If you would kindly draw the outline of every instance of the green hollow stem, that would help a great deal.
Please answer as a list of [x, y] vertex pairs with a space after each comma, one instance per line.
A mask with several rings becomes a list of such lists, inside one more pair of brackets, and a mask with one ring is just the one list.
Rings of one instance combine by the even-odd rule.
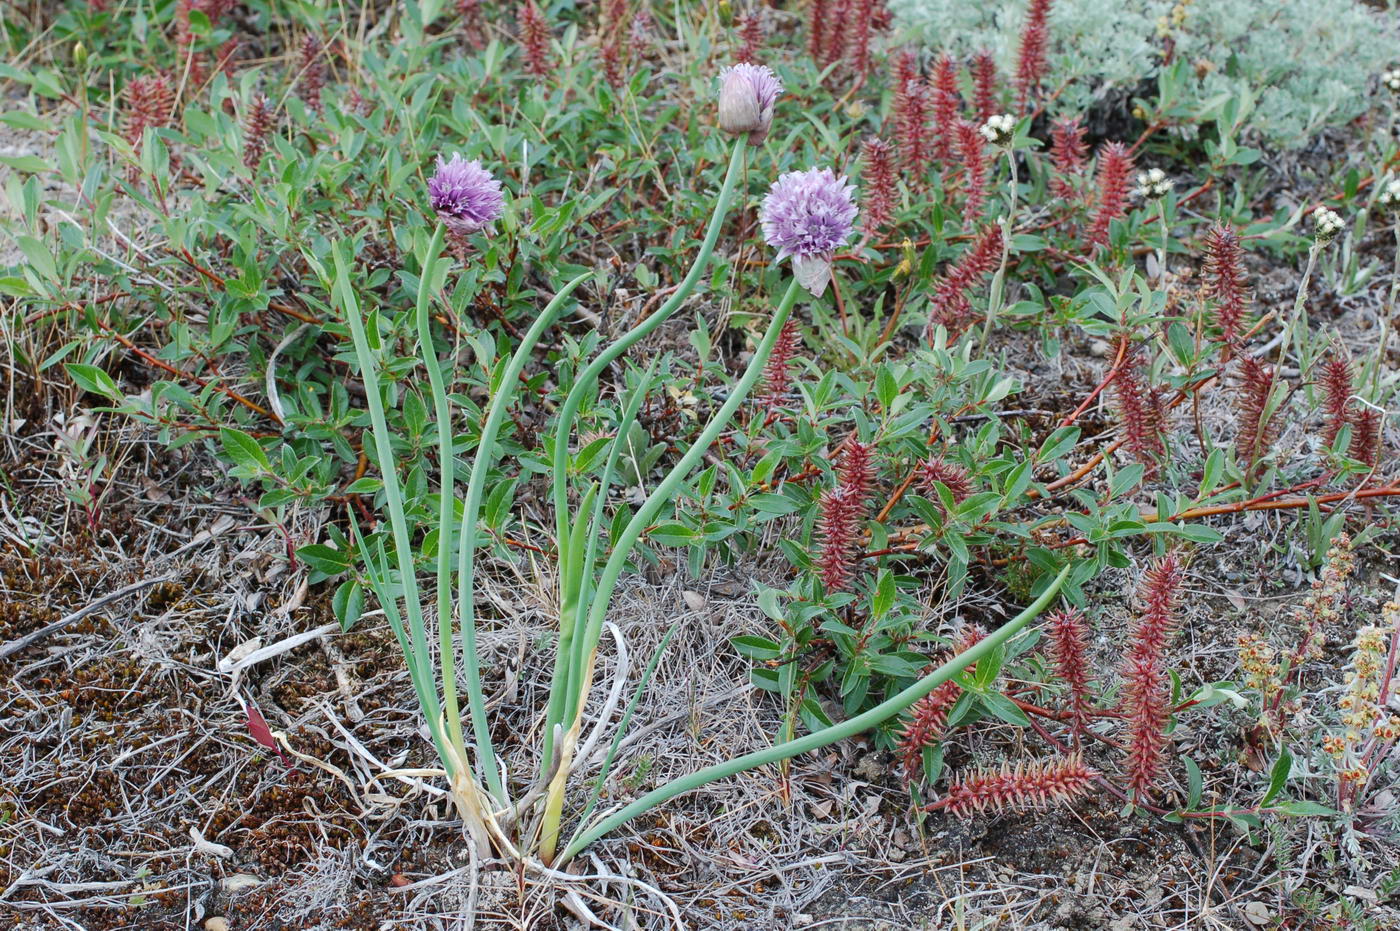
[[[591, 595], [592, 572], [587, 568], [594, 566], [597, 547], [604, 534], [607, 498], [624, 444], [624, 440], [638, 416], [641, 404], [645, 399], [655, 372], [657, 360], [652, 358], [626, 403], [616, 427], [616, 435], [597, 486], [598, 490], [582, 558], [577, 564], [581, 567], [577, 589], [577, 603], [584, 603]], [[575, 560], [579, 551], [575, 548], [570, 558]], [[585, 512], [587, 508], [580, 508], [580, 515]]]
[[[632, 550], [663, 505], [673, 500], [681, 484], [725, 428], [758, 381], [779, 335], [803, 289], [797, 281], [793, 279], [774, 313], [767, 330], [741, 378], [697, 439], [641, 505], [620, 534], [589, 598], [587, 622], [583, 630], [574, 632], [573, 654], [569, 661], [570, 681], [565, 696], [564, 715], [560, 722], [567, 734], [577, 726], [591, 683], [594, 654], [613, 592]], [[558, 835], [564, 780], [556, 778], [548, 798], [542, 832], [541, 854], [545, 862], [551, 862]]]
[[479, 764], [496, 805], [503, 807], [507, 801], [504, 779], [494, 749], [486, 716], [477, 649], [474, 603], [474, 558], [477, 541], [477, 524], [486, 477], [494, 458], [496, 438], [521, 373], [536, 344], [553, 321], [569, 294], [594, 273], [590, 271], [579, 275], [563, 286], [536, 319], [520, 343], [501, 376], [482, 429], [465, 499], [460, 527], [458, 571], [458, 607], [469, 710]]
[[[664, 504], [672, 501], [681, 484], [721, 433], [762, 376], [768, 358], [798, 298], [803, 292], [801, 285], [794, 279], [776, 308], [767, 330], [743, 374], [724, 403], [711, 419], [702, 433], [665, 477], [653, 490], [628, 523], [616, 542], [591, 598], [583, 640], [575, 646], [574, 667], [584, 673], [591, 664], [590, 657], [598, 642], [613, 591], [633, 548]], [[586, 674], [577, 691], [570, 695], [573, 706], [565, 724], [572, 722], [581, 711], [586, 695]]]
[[863, 713], [815, 733], [713, 765], [667, 783], [644, 795], [581, 832], [565, 848], [560, 859], [564, 863], [592, 843], [633, 818], [666, 801], [720, 779], [817, 749], [860, 733], [891, 718], [1006, 642], [1041, 614], [1057, 595], [1072, 567], [1066, 564], [1037, 599], [1018, 615], [967, 650], [951, 659], [899, 693]]
[[420, 353], [428, 377], [433, 398], [439, 443], [439, 530], [436, 566], [437, 619], [439, 639], [439, 661], [442, 689], [442, 701], [449, 738], [461, 758], [465, 759], [465, 743], [458, 704], [451, 601], [452, 581], [451, 559], [454, 536], [454, 512], [455, 456], [450, 407], [439, 360], [433, 347], [429, 310], [432, 284], [445, 237], [445, 227], [439, 223], [420, 261], [420, 278], [416, 304], [416, 321]]
[[357, 297], [350, 281], [347, 241], [342, 240], [333, 247], [335, 275], [334, 286], [352, 336], [366, 391], [366, 403], [370, 416], [376, 454], [383, 481], [407, 619], [408, 635], [413, 654], [405, 657], [412, 668], [419, 699], [427, 719], [427, 724], [445, 768], [451, 776], [458, 769], [444, 745], [441, 727], [441, 706], [429, 665], [429, 650], [416, 577], [414, 554], [397, 475], [391, 433], [387, 424], [374, 355], [370, 349]]
[[[569, 565], [565, 545], [569, 538], [568, 515], [568, 449], [574, 423], [585, 396], [592, 388], [605, 368], [673, 315], [690, 295], [707, 269], [742, 172], [747, 143], [742, 137], [735, 141], [727, 171], [704, 238], [689, 270], [672, 295], [647, 319], [638, 324], [600, 353], [577, 377], [561, 408], [555, 431], [553, 458], [553, 501], [556, 519], [556, 540], [559, 547], [559, 579], [576, 583], [579, 577]], [[544, 730], [544, 746], [541, 758], [541, 776], [549, 769], [553, 755], [553, 725], [563, 720], [565, 687], [573, 671], [568, 666], [576, 625], [577, 591], [561, 591], [560, 632]]]

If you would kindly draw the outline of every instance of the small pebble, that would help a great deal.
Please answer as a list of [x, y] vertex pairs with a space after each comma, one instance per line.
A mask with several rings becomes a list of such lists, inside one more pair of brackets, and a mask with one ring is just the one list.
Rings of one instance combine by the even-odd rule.
[[229, 931], [230, 925], [226, 918], [215, 916], [207, 919], [204, 924], [205, 931]]

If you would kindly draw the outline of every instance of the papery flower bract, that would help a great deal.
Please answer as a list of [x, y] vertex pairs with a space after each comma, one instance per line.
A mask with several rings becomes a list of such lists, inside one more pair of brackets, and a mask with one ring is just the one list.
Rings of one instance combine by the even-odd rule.
[[1159, 168], [1153, 168], [1147, 171], [1139, 173], [1137, 177], [1138, 186], [1134, 194], [1145, 200], [1159, 199], [1166, 196], [1174, 186], [1174, 181], [1166, 177], [1165, 172]]
[[1314, 233], [1316, 241], [1320, 244], [1330, 243], [1345, 228], [1345, 222], [1338, 213], [1326, 207], [1320, 207], [1313, 214]]
[[1400, 210], [1400, 177], [1391, 177], [1384, 184], [1378, 197], [1377, 202], [1382, 208], [1390, 210]]
[[504, 200], [500, 183], [476, 160], [467, 161], [455, 152], [450, 161], [438, 158], [436, 172], [428, 183], [431, 206], [450, 231], [457, 235], [466, 235], [480, 230], [500, 217], [503, 211]]
[[1011, 145], [1015, 135], [1016, 119], [1009, 114], [992, 115], [978, 128], [978, 132], [991, 144], [998, 147], [1007, 147]]
[[720, 74], [721, 82], [718, 110], [720, 129], [733, 135], [747, 134], [750, 145], [760, 145], [765, 139], [772, 122], [775, 104], [782, 91], [782, 83], [769, 67], [744, 62], [726, 69]]
[[844, 178], [826, 168], [784, 173], [771, 187], [763, 202], [761, 219], [765, 240], [778, 251], [778, 260], [792, 256], [795, 275], [804, 288], [814, 295], [819, 295], [824, 291], [829, 279], [831, 261], [837, 249], [846, 243], [852, 232], [857, 209], [852, 198], [853, 188]]

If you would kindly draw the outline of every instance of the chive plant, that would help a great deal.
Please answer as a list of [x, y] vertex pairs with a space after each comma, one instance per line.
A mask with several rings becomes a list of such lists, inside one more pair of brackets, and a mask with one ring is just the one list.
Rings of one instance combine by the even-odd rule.
[[[745, 164], [746, 140], [762, 139], [778, 89], [747, 73], [740, 84], [758, 96], [751, 106], [731, 99], [725, 127], [738, 136], [704, 239], [679, 287], [656, 312], [604, 349], [578, 374], [553, 425], [552, 493], [557, 558], [558, 614], [554, 661], [536, 776], [518, 795], [492, 740], [479, 666], [475, 609], [475, 558], [484, 483], [496, 456], [496, 437], [533, 349], [589, 272], [566, 282], [531, 325], [506, 365], [496, 367], [492, 394], [457, 521], [457, 478], [451, 428], [452, 409], [430, 327], [430, 303], [446, 274], [445, 242], [466, 232], [461, 223], [483, 218], [459, 185], [477, 184], [454, 158], [449, 177], [432, 191], [441, 222], [421, 254], [416, 310], [419, 347], [433, 401], [439, 444], [439, 506], [433, 611], [426, 611], [414, 563], [416, 533], [407, 513], [378, 371], [381, 357], [379, 315], [362, 313], [354, 283], [351, 241], [335, 244], [331, 272], [320, 269], [350, 330], [365, 388], [374, 449], [382, 477], [393, 552], [355, 535], [368, 580], [399, 643], [452, 799], [477, 850], [522, 862], [561, 863], [635, 816], [701, 785], [830, 744], [884, 722], [1014, 636], [1053, 600], [1068, 570], [1062, 571], [1026, 610], [980, 642], [872, 709], [816, 733], [748, 754], [667, 783], [619, 809], [593, 815], [601, 787], [632, 711], [629, 706], [592, 792], [567, 841], [561, 843], [569, 788], [587, 759], [578, 752], [583, 710], [593, 685], [596, 655], [614, 590], [638, 543], [754, 389], [794, 307], [805, 290], [818, 296], [827, 287], [832, 254], [850, 233], [855, 213], [846, 181], [823, 169], [784, 175], [764, 203], [764, 231], [780, 258], [792, 256], [794, 276], [777, 303], [752, 359], [722, 406], [632, 515], [608, 552], [599, 552], [612, 521], [607, 501], [621, 452], [654, 373], [646, 369], [626, 398], [599, 476], [572, 481], [569, 451], [579, 409], [605, 368], [676, 312], [704, 277]], [[458, 649], [465, 679], [457, 681]]]

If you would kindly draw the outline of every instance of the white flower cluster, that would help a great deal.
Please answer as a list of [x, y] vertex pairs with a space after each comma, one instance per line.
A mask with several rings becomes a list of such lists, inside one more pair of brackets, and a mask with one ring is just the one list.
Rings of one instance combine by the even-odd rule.
[[1317, 243], [1330, 243], [1345, 228], [1345, 223], [1338, 213], [1326, 207], [1319, 207], [1313, 214], [1314, 233]]
[[1400, 177], [1391, 177], [1383, 186], [1378, 197], [1378, 204], [1383, 208], [1390, 210], [1400, 210]]
[[1001, 147], [1009, 146], [1014, 138], [1016, 122], [1015, 118], [1009, 114], [992, 115], [979, 129], [979, 133], [991, 144]]
[[1148, 171], [1140, 173], [1137, 178], [1138, 184], [1137, 195], [1145, 200], [1159, 199], [1165, 196], [1174, 186], [1174, 181], [1166, 177], [1164, 171], [1159, 168], [1153, 168]]
[[1400, 93], [1400, 69], [1382, 71], [1380, 77], [1381, 85], [1394, 93]]

